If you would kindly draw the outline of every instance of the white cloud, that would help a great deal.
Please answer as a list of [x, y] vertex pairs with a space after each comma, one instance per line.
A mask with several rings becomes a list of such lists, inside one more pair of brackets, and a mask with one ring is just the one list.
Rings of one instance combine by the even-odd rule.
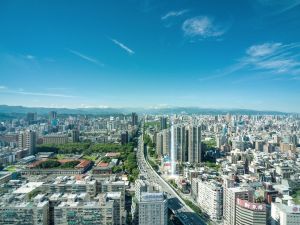
[[288, 44], [267, 42], [266, 43], [253, 45], [246, 49], [245, 55], [238, 60], [238, 63], [232, 65], [222, 70], [218, 73], [211, 76], [205, 77], [201, 77], [198, 81], [203, 81], [212, 79], [216, 79], [222, 77], [242, 71], [244, 72], [269, 76], [280, 76], [285, 75], [284, 77], [287, 79], [299, 80], [300, 76], [300, 43], [292, 43]]
[[100, 66], [104, 66], [104, 64], [98, 61], [98, 60], [91, 57], [83, 54], [77, 51], [70, 49], [68, 49], [69, 52], [87, 61], [95, 64]]
[[247, 54], [253, 57], [257, 57], [269, 55], [273, 53], [281, 47], [283, 45], [280, 43], [263, 43], [265, 44], [255, 45], [254, 45], [248, 48], [246, 51]]
[[94, 105], [86, 104], [82, 103], [81, 105], [80, 103], [80, 108], [88, 108], [86, 109], [91, 108], [93, 108], [106, 109], [110, 107], [106, 105]]
[[136, 53], [135, 52], [124, 44], [115, 39], [112, 39], [110, 40], [121, 48], [125, 50], [128, 54], [132, 55]]
[[41, 96], [52, 97], [57, 97], [70, 98], [74, 98], [77, 96], [69, 95], [62, 94], [50, 93], [44, 93], [34, 92], [18, 91], [10, 91], [9, 93], [19, 94], [24, 95]]
[[6, 86], [0, 85], [0, 90], [6, 89]]
[[182, 26], [182, 30], [183, 30], [185, 35], [188, 36], [192, 37], [196, 37], [196, 36], [204, 38], [211, 37], [217, 37], [222, 36], [225, 32], [225, 30], [215, 23], [213, 19], [206, 16], [199, 16], [185, 20]]
[[166, 14], [160, 18], [163, 20], [165, 20], [171, 17], [177, 17], [182, 15], [188, 12], [188, 10], [186, 9], [178, 11], [171, 11]]
[[29, 60], [34, 60], [35, 58], [35, 56], [28, 54], [29, 55], [25, 55], [25, 58]]
[[270, 13], [268, 14], [271, 15], [279, 15], [283, 13], [287, 12], [296, 8], [300, 6], [300, 0], [262, 0], [257, 0], [257, 2], [262, 6], [267, 8]]

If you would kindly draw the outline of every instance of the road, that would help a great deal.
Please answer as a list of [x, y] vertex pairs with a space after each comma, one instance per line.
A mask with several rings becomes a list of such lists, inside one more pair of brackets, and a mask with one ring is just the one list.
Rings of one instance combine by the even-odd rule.
[[144, 174], [149, 181], [152, 182], [159, 184], [162, 188], [167, 194], [168, 202], [168, 206], [184, 225], [205, 225], [206, 223], [187, 205], [186, 204], [170, 186], [170, 185], [163, 180], [153, 169], [147, 161], [145, 157], [144, 150], [144, 144], [142, 134], [139, 138], [139, 140], [137, 152], [137, 158], [138, 164], [140, 171], [141, 174]]

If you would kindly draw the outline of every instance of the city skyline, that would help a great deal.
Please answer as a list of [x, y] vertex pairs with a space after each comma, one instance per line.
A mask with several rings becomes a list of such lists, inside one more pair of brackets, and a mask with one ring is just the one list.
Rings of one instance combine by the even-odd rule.
[[29, 106], [78, 108], [93, 107], [138, 107], [193, 106], [205, 108], [235, 108], [261, 110], [273, 110], [287, 112], [300, 112], [300, 106], [296, 104], [300, 95], [300, 51], [299, 32], [300, 0], [277, 1], [273, 0], [239, 1], [185, 1], [174, 1], [173, 4], [156, 0], [140, 1], [133, 1], [85, 2], [72, 2], [72, 6], [66, 1], [0, 1], [0, 25], [1, 29], [0, 42], [0, 104]]

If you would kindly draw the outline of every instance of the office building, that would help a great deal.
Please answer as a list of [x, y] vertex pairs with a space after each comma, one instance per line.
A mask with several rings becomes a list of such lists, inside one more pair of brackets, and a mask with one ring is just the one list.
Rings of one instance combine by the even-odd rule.
[[57, 119], [57, 112], [55, 111], [50, 111], [49, 114], [49, 121], [53, 121], [51, 120]]
[[121, 134], [121, 144], [123, 145], [128, 144], [129, 139], [128, 135], [128, 131], [123, 131]]
[[236, 225], [266, 225], [267, 221], [267, 214], [266, 205], [263, 203], [254, 203], [250, 201], [237, 198], [236, 203]]
[[79, 138], [80, 134], [78, 129], [73, 129], [72, 132], [72, 141], [73, 143], [81, 141], [80, 140]]
[[[140, 203], [142, 200], [142, 195], [146, 193], [159, 193], [161, 192], [159, 184], [151, 183], [142, 176], [141, 175], [139, 180], [138, 178], [135, 182], [135, 196], [131, 206], [132, 220], [133, 224], [139, 224], [139, 214]], [[143, 224], [146, 224], [145, 218], [143, 218]], [[145, 213], [146, 212], [142, 213], [144, 215]], [[146, 210], [145, 208], [142, 210]], [[153, 216], [155, 216], [154, 213]]]
[[161, 117], [160, 120], [160, 129], [162, 130], [167, 129], [167, 118], [165, 117]]
[[26, 119], [29, 125], [32, 124], [34, 124], [37, 120], [37, 113], [28, 112], [26, 116]]
[[163, 193], [155, 193], [143, 192], [142, 191], [140, 200], [138, 204], [138, 217], [139, 225], [166, 225], [168, 224], [167, 211], [167, 201], [164, 196]]
[[174, 128], [174, 146], [176, 154], [175, 153], [176, 159], [179, 163], [186, 162], [188, 161], [188, 136], [186, 128], [182, 125], [175, 125]]
[[133, 126], [137, 126], [138, 124], [138, 117], [137, 113], [133, 112], [131, 116], [132, 127]]
[[224, 187], [224, 193], [223, 204], [224, 202], [223, 209], [224, 225], [236, 225], [236, 202], [238, 198], [243, 200], [247, 200], [252, 199], [252, 196], [253, 192], [246, 187], [229, 187], [231, 188]]

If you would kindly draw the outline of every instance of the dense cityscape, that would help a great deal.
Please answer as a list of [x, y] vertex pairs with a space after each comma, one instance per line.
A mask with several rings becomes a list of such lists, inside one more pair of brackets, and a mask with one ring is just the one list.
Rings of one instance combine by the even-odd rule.
[[61, 115], [51, 110], [48, 114], [40, 115], [31, 111], [20, 118], [1, 120], [0, 134], [1, 156], [0, 154], [1, 173], [0, 224], [138, 224], [142, 225], [153, 224], [229, 224], [243, 225], [248, 224], [300, 224], [300, 157], [299, 153], [300, 125], [300, 118], [298, 114], [275, 115], [234, 115], [230, 114], [218, 115], [159, 115], [139, 114], [98, 116], [92, 115]]

